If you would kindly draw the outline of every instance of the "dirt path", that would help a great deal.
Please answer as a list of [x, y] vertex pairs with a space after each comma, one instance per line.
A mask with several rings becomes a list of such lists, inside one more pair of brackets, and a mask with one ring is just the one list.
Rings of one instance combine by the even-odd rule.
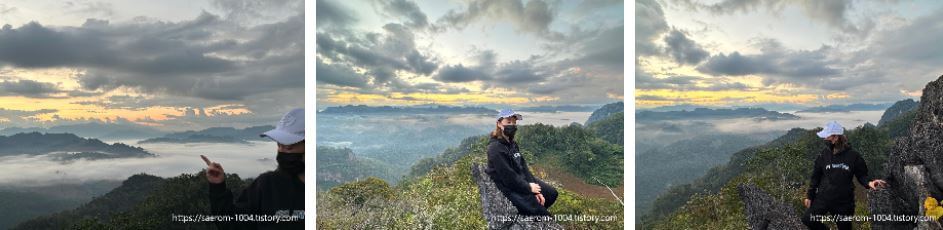
[[[581, 179], [573, 175], [562, 170], [550, 167], [544, 167], [540, 165], [532, 165], [531, 169], [535, 176], [541, 179], [546, 178], [561, 184], [561, 187], [587, 197], [607, 199], [609, 200], [616, 201], [616, 199], [609, 190], [604, 186], [594, 185], [586, 183]], [[624, 184], [610, 189], [624, 201], [624, 194], [623, 196]]]

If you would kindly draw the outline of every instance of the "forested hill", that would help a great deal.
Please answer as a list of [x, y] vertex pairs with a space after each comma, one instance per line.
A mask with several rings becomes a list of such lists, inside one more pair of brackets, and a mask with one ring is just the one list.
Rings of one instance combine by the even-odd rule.
[[65, 133], [58, 134], [33, 132], [31, 133], [21, 133], [8, 136], [0, 136], [0, 156], [23, 155], [39, 155], [51, 153], [57, 153], [56, 158], [61, 159], [71, 159], [80, 158], [93, 159], [127, 157], [149, 157], [154, 155], [139, 147], [130, 146], [122, 143], [108, 144], [96, 139], [79, 137], [73, 134]]
[[[800, 202], [805, 196], [813, 161], [824, 147], [821, 139], [814, 134], [822, 128], [809, 130], [796, 128], [781, 137], [766, 144], [745, 149], [734, 154], [726, 164], [713, 168], [692, 183], [674, 186], [656, 199], [649, 214], [641, 217], [636, 228], [649, 229], [675, 229], [694, 228], [717, 229], [744, 229], [748, 227], [744, 204], [738, 194], [738, 185], [751, 184], [794, 209], [783, 212], [801, 214], [805, 209]], [[895, 138], [906, 135], [914, 120], [913, 111], [901, 112], [893, 106], [885, 112], [885, 117], [893, 117], [878, 126], [869, 123], [858, 127], [846, 127], [845, 134], [848, 138], [852, 147], [864, 158], [870, 170], [870, 174], [879, 177], [886, 174], [884, 167]], [[868, 215], [868, 201], [863, 189], [859, 188], [856, 192], [856, 215]], [[870, 229], [869, 222], [855, 222], [856, 228]], [[897, 116], [886, 116], [894, 112]]]
[[591, 115], [587, 120], [585, 124], [589, 125], [596, 121], [601, 120], [610, 116], [616, 113], [624, 112], [624, 102], [618, 102], [607, 104], [600, 108], [594, 111]]
[[[413, 166], [409, 176], [393, 186], [381, 179], [371, 177], [339, 185], [327, 191], [318, 191], [318, 227], [324, 229], [343, 229], [360, 228], [369, 226], [396, 229], [422, 229], [426, 228], [447, 229], [484, 229], [486, 225], [482, 212], [478, 188], [472, 178], [470, 169], [473, 164], [486, 164], [487, 158], [486, 151], [490, 138], [486, 135], [465, 138], [461, 145], [447, 150], [438, 156], [425, 159]], [[561, 127], [539, 124], [521, 125], [516, 136], [522, 152], [537, 177], [555, 186], [561, 195], [549, 212], [556, 214], [611, 216], [611, 221], [590, 222], [584, 221], [557, 221], [567, 229], [623, 229], [624, 224], [622, 206], [615, 198], [600, 198], [584, 195], [579, 191], [587, 186], [596, 186], [604, 190], [606, 185], [614, 189], [622, 185], [624, 157], [623, 147], [612, 143], [596, 134], [602, 129], [622, 133], [621, 122], [608, 122], [595, 127], [587, 127], [577, 124]], [[569, 181], [567, 175], [571, 175], [578, 181]]]
[[[89, 202], [74, 209], [40, 217], [21, 223], [12, 229], [217, 229], [210, 223], [189, 223], [175, 222], [171, 219], [172, 214], [185, 215], [210, 214], [207, 181], [202, 171], [192, 174], [182, 174], [176, 177], [164, 178], [143, 174], [131, 176], [118, 187], [107, 193]], [[235, 174], [227, 174], [226, 181], [227, 186], [236, 196], [250, 183], [251, 179], [244, 180]]]

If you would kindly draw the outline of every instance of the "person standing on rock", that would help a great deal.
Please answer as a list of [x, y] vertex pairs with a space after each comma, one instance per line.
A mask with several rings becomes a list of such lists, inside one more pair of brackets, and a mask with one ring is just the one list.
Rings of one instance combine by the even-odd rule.
[[495, 130], [491, 132], [491, 137], [487, 152], [488, 160], [488, 166], [485, 171], [495, 183], [496, 187], [508, 198], [517, 209], [519, 214], [528, 216], [539, 215], [550, 215], [547, 209], [554, 203], [558, 195], [557, 191], [550, 185], [535, 178], [530, 171], [527, 164], [514, 139], [517, 130], [516, 121], [522, 120], [522, 115], [516, 113], [509, 109], [503, 109], [498, 114]]
[[[868, 168], [864, 160], [859, 153], [851, 148], [847, 138], [843, 134], [844, 128], [834, 120], [826, 124], [822, 131], [816, 134], [823, 139], [826, 146], [815, 160], [811, 181], [811, 186], [808, 191], [804, 204], [807, 208], [802, 220], [805, 225], [811, 229], [829, 229], [820, 221], [826, 218], [837, 216], [839, 218], [853, 216], [855, 208], [853, 176], [865, 188], [874, 190], [888, 186], [884, 180], [877, 179], [869, 181]], [[839, 230], [852, 229], [852, 221], [836, 221]]]

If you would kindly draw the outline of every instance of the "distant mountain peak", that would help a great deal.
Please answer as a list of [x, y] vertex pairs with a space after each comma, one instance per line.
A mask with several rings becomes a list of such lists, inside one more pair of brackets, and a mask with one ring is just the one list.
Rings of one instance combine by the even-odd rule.
[[149, 157], [154, 155], [139, 147], [130, 146], [122, 143], [108, 144], [93, 138], [83, 138], [71, 133], [48, 133], [31, 132], [27, 133], [20, 133], [9, 136], [0, 136], [0, 156], [7, 155], [39, 155], [53, 153], [57, 153], [57, 159], [67, 160], [81, 158], [92, 159], [126, 157]]

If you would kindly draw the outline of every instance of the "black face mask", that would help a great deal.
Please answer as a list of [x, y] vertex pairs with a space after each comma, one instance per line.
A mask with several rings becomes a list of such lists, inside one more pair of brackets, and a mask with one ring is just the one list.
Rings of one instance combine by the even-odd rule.
[[304, 153], [290, 153], [278, 152], [276, 160], [278, 163], [278, 169], [289, 173], [293, 175], [302, 174], [304, 173], [305, 164], [304, 161]]
[[516, 125], [504, 125], [503, 133], [507, 136], [513, 138], [515, 134], [517, 129]]
[[835, 144], [828, 140], [824, 140], [824, 141], [825, 147], [826, 145], [829, 149], [833, 149]]

